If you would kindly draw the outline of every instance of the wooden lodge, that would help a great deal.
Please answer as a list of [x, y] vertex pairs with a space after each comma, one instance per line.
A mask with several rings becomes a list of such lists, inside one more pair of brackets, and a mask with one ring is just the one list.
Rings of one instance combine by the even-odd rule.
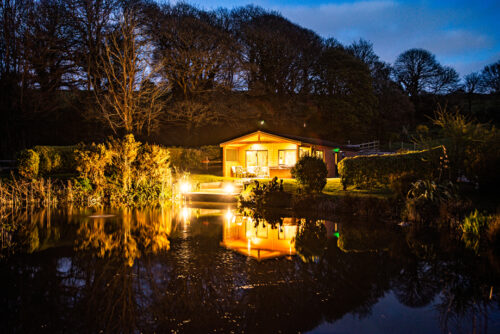
[[337, 177], [337, 164], [343, 157], [356, 155], [356, 150], [347, 146], [342, 146], [325, 140], [314, 138], [308, 138], [274, 133], [267, 131], [255, 131], [224, 142], [220, 144], [223, 150], [223, 176], [234, 177], [246, 177], [269, 178], [277, 177], [280, 178], [291, 178], [291, 169], [302, 156], [307, 155], [313, 155], [321, 158], [325, 161], [328, 171], [328, 177]]

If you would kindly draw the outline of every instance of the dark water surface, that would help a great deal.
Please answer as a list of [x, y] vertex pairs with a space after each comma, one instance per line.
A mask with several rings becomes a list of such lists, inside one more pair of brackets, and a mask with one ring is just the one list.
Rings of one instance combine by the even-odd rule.
[[332, 217], [323, 221], [303, 220], [300, 228], [296, 219], [285, 218], [281, 227], [255, 223], [227, 208], [167, 208], [136, 210], [66, 210], [30, 212], [19, 218], [32, 223], [17, 236], [19, 253], [0, 263], [0, 333], [91, 333], [106, 332], [163, 333], [178, 332], [201, 333], [213, 332], [284, 333], [306, 332], [317, 333], [500, 333], [500, 279], [498, 261], [494, 256], [477, 256], [444, 234], [431, 230], [421, 230], [351, 217]]

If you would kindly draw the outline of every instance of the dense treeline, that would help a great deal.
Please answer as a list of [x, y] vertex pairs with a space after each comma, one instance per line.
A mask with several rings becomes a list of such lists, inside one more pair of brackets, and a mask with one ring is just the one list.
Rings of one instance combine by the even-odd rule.
[[278, 13], [251, 6], [227, 10], [205, 11], [187, 4], [163, 5], [150, 1], [110, 0], [0, 0], [0, 110], [1, 156], [8, 157], [20, 149], [38, 144], [73, 144], [79, 141], [101, 140], [111, 134], [133, 133], [141, 139], [171, 145], [189, 145], [210, 144], [258, 126], [305, 135], [314, 135], [341, 142], [372, 139], [391, 140], [408, 140], [408, 131], [431, 115], [437, 103], [449, 102], [460, 106], [462, 111], [482, 120], [498, 122], [498, 94], [500, 90], [500, 62], [485, 67], [482, 72], [468, 75], [461, 81], [455, 70], [441, 64], [426, 50], [414, 49], [403, 52], [392, 65], [382, 62], [374, 52], [372, 44], [362, 39], [346, 46], [333, 39], [323, 39], [314, 32], [292, 23]]

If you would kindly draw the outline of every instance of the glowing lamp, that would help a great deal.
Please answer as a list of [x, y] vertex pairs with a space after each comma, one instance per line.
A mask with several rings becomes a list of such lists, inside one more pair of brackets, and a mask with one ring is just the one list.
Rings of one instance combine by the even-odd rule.
[[227, 184], [226, 185], [224, 189], [225, 193], [229, 194], [233, 194], [235, 192], [235, 188], [233, 184], [229, 183]]
[[184, 182], [180, 184], [180, 192], [182, 193], [186, 193], [190, 191], [190, 187], [191, 188], [189, 183], [188, 182]]

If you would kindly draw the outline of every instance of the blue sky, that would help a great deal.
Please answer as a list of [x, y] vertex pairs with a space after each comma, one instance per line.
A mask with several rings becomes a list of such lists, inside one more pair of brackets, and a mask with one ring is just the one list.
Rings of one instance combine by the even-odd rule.
[[210, 9], [221, 7], [230, 8], [252, 4], [268, 9], [276, 10], [291, 21], [316, 32], [324, 37], [334, 37], [345, 45], [362, 38], [372, 41], [376, 53], [385, 61], [392, 63], [401, 52], [411, 48], [424, 48], [434, 53], [441, 64], [454, 67], [462, 75], [481, 70], [484, 66], [500, 60], [500, 1], [486, 0], [465, 1], [461, 0], [454, 1], [442, 0], [427, 1], [407, 0], [389, 0], [337, 1], [313, 0], [308, 1], [292, 0], [288, 1], [276, 0], [234, 1], [222, 0], [207, 0], [203, 1], [186, 1], [201, 8]]

